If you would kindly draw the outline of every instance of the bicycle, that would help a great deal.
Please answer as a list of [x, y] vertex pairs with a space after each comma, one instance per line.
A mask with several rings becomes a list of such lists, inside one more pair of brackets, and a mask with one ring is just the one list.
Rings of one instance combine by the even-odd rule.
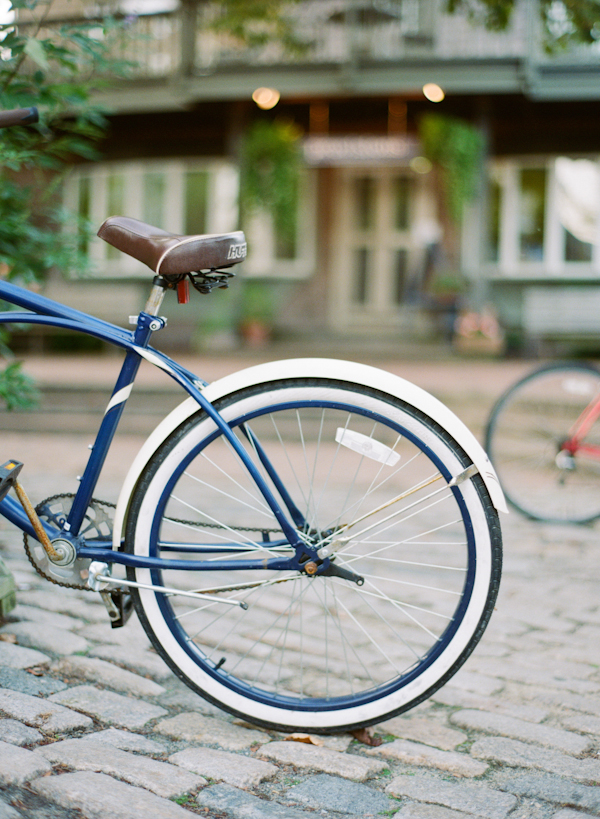
[[[57, 585], [99, 591], [114, 628], [124, 625], [133, 606], [151, 642], [176, 675], [204, 698], [243, 719], [269, 728], [329, 733], [372, 725], [424, 701], [461, 667], [483, 634], [496, 600], [501, 570], [501, 536], [497, 513], [505, 508], [502, 492], [486, 454], [465, 426], [435, 398], [405, 380], [364, 364], [324, 359], [300, 359], [260, 364], [209, 384], [148, 344], [166, 322], [158, 313], [167, 290], [177, 290], [180, 301], [187, 298], [190, 285], [204, 293], [227, 285], [246, 252], [244, 233], [179, 237], [127, 217], [113, 216], [100, 227], [100, 237], [147, 265], [155, 272], [149, 297], [131, 332], [0, 280], [0, 298], [30, 312], [0, 313], [0, 321], [39, 324], [82, 332], [121, 348], [126, 354], [76, 495], [49, 498], [27, 512], [7, 491], [26, 494], [15, 473], [22, 468], [16, 460], [5, 464], [0, 483], [0, 513], [25, 532], [25, 550], [38, 572]], [[189, 395], [151, 434], [130, 468], [115, 509], [94, 497], [94, 488], [142, 359], [171, 376]]]
[[600, 371], [591, 364], [572, 362], [547, 364], [534, 370], [509, 388], [498, 400], [491, 411], [485, 433], [485, 447], [494, 465], [508, 501], [518, 510], [531, 519], [552, 522], [589, 523], [600, 516], [600, 423]]

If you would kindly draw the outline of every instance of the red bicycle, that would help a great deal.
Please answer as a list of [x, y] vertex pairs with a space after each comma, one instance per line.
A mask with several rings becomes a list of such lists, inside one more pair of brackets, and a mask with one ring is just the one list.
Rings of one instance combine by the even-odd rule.
[[509, 502], [517, 509], [532, 519], [554, 522], [586, 523], [600, 517], [600, 370], [590, 364], [566, 362], [550, 364], [536, 369], [508, 389], [493, 407], [486, 429], [485, 445]]

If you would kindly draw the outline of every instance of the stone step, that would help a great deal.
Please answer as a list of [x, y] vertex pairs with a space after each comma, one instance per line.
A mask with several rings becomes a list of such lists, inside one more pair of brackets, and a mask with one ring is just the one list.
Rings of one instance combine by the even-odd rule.
[[[111, 389], [104, 386], [95, 387], [87, 385], [83, 388], [67, 385], [43, 385], [39, 388], [40, 396], [39, 404], [33, 409], [14, 412], [0, 411], [0, 432], [70, 432], [93, 433], [98, 429], [110, 397]], [[146, 434], [152, 431], [161, 419], [186, 397], [184, 391], [176, 388], [134, 387], [125, 409], [119, 428], [122, 432]]]

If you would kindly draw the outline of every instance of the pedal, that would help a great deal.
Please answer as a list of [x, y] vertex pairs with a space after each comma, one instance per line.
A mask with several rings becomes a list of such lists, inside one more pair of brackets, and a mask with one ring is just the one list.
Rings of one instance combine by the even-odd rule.
[[124, 626], [133, 612], [133, 601], [130, 592], [118, 589], [100, 591], [100, 594], [108, 613], [112, 628], [118, 628]]
[[0, 466], [0, 502], [4, 499], [12, 487], [13, 489], [19, 474], [24, 464], [13, 459], [6, 462]]

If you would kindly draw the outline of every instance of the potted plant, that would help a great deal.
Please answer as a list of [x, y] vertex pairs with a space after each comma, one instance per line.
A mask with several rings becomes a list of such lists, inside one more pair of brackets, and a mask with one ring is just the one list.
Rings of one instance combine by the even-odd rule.
[[452, 339], [454, 324], [468, 288], [468, 281], [461, 271], [460, 246], [460, 229], [465, 205], [475, 193], [483, 155], [483, 141], [480, 131], [468, 123], [455, 117], [431, 113], [422, 117], [419, 124], [419, 136], [425, 155], [432, 164], [434, 185], [438, 209], [438, 218], [442, 236], [429, 281], [425, 282], [426, 301], [438, 327], [446, 338]]
[[273, 328], [274, 308], [271, 283], [255, 279], [248, 279], [243, 282], [240, 310], [239, 331], [242, 338], [248, 345], [256, 347], [266, 345], [271, 338]]

